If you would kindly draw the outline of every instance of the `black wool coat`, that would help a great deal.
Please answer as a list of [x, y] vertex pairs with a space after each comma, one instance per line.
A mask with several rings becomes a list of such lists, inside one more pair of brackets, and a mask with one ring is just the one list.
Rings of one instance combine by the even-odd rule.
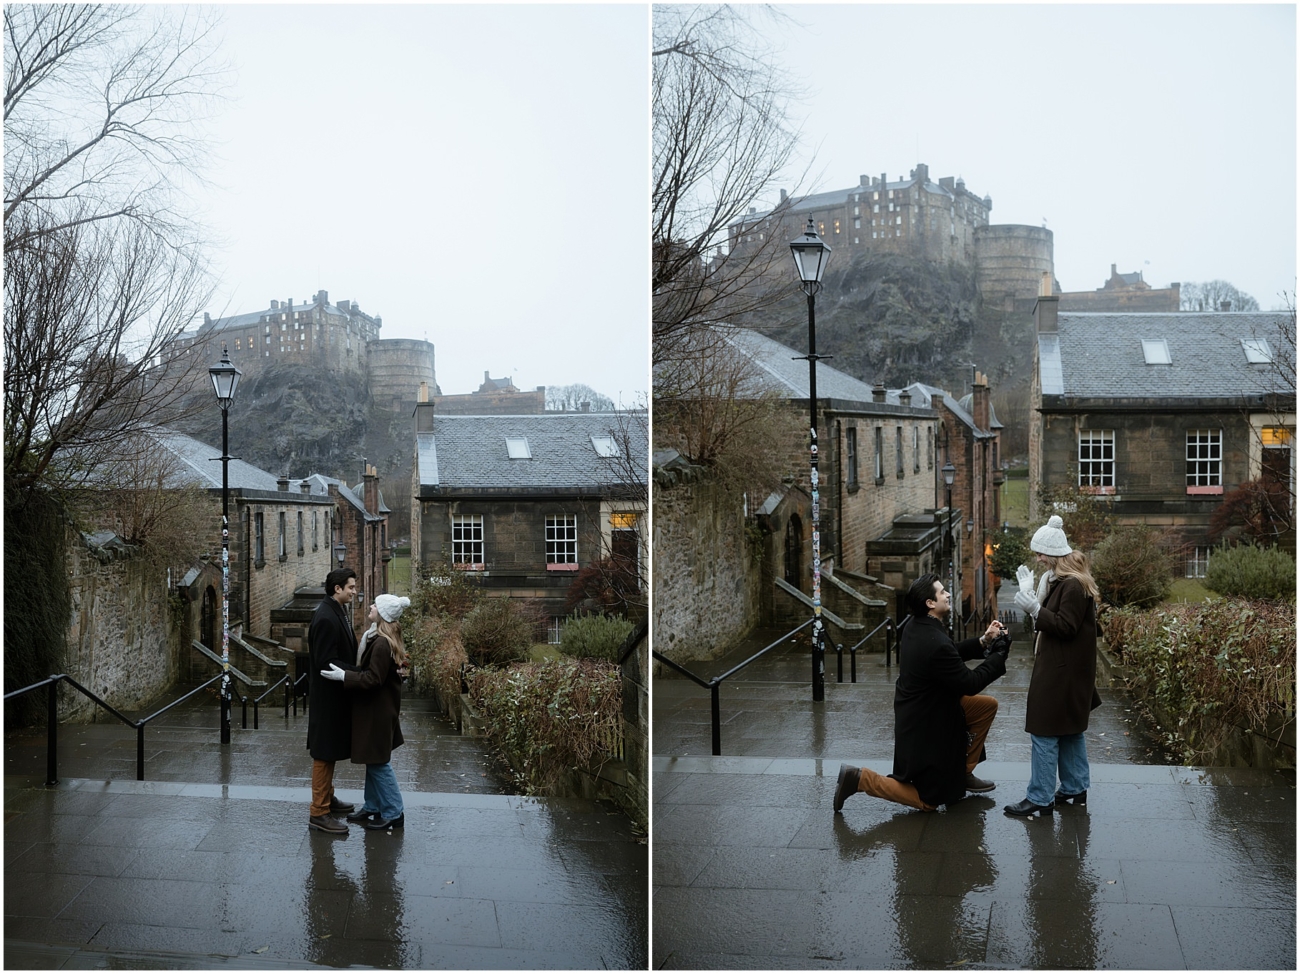
[[370, 638], [359, 662], [359, 669], [345, 674], [343, 686], [352, 693], [352, 743], [351, 762], [357, 764], [389, 764], [392, 750], [404, 743], [399, 724], [402, 690], [402, 683], [393, 657], [390, 642], [377, 633]]
[[1096, 610], [1094, 601], [1076, 578], [1064, 577], [1052, 581], [1035, 622], [1037, 649], [1027, 697], [1025, 730], [1037, 736], [1059, 736], [1081, 733], [1087, 729], [1091, 710], [1101, 702], [1096, 690]]
[[977, 694], [1006, 671], [1006, 651], [997, 649], [972, 670], [963, 661], [980, 658], [984, 653], [977, 637], [954, 644], [943, 623], [932, 617], [911, 617], [902, 630], [899, 654], [899, 672], [895, 694], [895, 746], [892, 778], [914, 785], [925, 804], [936, 806], [954, 802], [965, 796], [967, 728], [960, 697]]
[[351, 698], [341, 682], [328, 680], [320, 675], [332, 662], [345, 670], [355, 670], [357, 640], [348, 617], [348, 609], [329, 597], [320, 602], [313, 615], [309, 629], [309, 699], [307, 745], [313, 759], [331, 762], [347, 759], [351, 755], [352, 717]]

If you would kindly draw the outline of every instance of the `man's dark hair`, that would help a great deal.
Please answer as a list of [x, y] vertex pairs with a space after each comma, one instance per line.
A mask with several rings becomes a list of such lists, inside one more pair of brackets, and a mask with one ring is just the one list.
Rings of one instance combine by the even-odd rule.
[[336, 588], [345, 588], [347, 584], [348, 579], [357, 577], [354, 569], [348, 568], [339, 568], [331, 571], [327, 574], [325, 582], [325, 592], [327, 598], [333, 598]]
[[915, 580], [909, 588], [905, 597], [905, 606], [914, 617], [924, 617], [930, 612], [926, 601], [935, 600], [935, 583], [940, 582], [941, 578], [937, 574], [930, 573], [921, 576]]

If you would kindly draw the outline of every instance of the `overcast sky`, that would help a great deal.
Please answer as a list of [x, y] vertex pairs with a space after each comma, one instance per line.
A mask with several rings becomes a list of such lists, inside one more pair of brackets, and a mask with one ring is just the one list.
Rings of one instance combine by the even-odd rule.
[[428, 339], [435, 347], [437, 381], [445, 394], [471, 392], [489, 370], [494, 378], [510, 375], [521, 389], [581, 382], [629, 406], [648, 389], [648, 8], [643, 6], [357, 6], [223, 6], [223, 53], [236, 69], [234, 96], [213, 124], [212, 194], [199, 200], [221, 245], [213, 257], [222, 286], [212, 314], [264, 310], [272, 299], [306, 302], [320, 288], [383, 319], [382, 337]]
[[991, 223], [1045, 225], [1053, 231], [1056, 275], [1064, 290], [1099, 289], [1116, 263], [1120, 272], [1142, 271], [1151, 286], [1223, 278], [1253, 295], [1267, 310], [1295, 291], [1296, 145], [1295, 6], [1197, 5], [945, 6], [921, 5], [795, 5], [785, 8], [797, 23], [781, 30], [782, 60], [810, 94], [795, 110], [816, 160], [817, 190], [855, 186], [861, 174], [905, 177], [918, 161], [929, 164], [930, 177], [963, 176], [970, 191], [993, 198]]

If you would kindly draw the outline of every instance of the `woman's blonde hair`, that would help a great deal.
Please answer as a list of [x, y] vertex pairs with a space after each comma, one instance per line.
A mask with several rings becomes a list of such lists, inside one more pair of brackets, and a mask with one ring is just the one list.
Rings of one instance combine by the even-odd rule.
[[1100, 602], [1100, 595], [1098, 587], [1091, 573], [1087, 556], [1081, 551], [1076, 549], [1065, 555], [1058, 558], [1053, 569], [1056, 575], [1061, 578], [1072, 577], [1078, 580], [1084, 589], [1085, 593], [1096, 602]]
[[394, 662], [399, 666], [405, 666], [407, 661], [400, 621], [389, 622], [384, 620], [381, 615], [376, 624], [378, 633], [386, 638], [390, 646]]

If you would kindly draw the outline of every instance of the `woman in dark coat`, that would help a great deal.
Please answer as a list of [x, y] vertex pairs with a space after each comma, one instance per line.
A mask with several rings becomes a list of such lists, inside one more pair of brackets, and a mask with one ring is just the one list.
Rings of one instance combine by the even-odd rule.
[[369, 615], [372, 625], [362, 637], [356, 671], [345, 671], [335, 666], [321, 674], [328, 679], [341, 681], [352, 697], [351, 762], [366, 765], [363, 806], [347, 817], [369, 829], [404, 828], [404, 812], [401, 794], [390, 762], [392, 751], [404, 742], [399, 723], [403, 675], [407, 661], [399, 618], [411, 601], [407, 598], [383, 594], [371, 605]]
[[1096, 692], [1096, 609], [1099, 593], [1089, 570], [1086, 556], [1078, 550], [1062, 556], [1039, 555], [1039, 561], [1046, 565], [1044, 596], [1040, 603], [1037, 595], [1022, 598], [1028, 612], [1034, 616], [1036, 629], [1035, 660], [1028, 693], [1026, 727], [1032, 742], [1031, 776], [1025, 800], [1005, 808], [1006, 813], [1019, 816], [1051, 815], [1055, 802], [1085, 804], [1091, 778], [1084, 736], [1092, 709], [1101, 702]]

